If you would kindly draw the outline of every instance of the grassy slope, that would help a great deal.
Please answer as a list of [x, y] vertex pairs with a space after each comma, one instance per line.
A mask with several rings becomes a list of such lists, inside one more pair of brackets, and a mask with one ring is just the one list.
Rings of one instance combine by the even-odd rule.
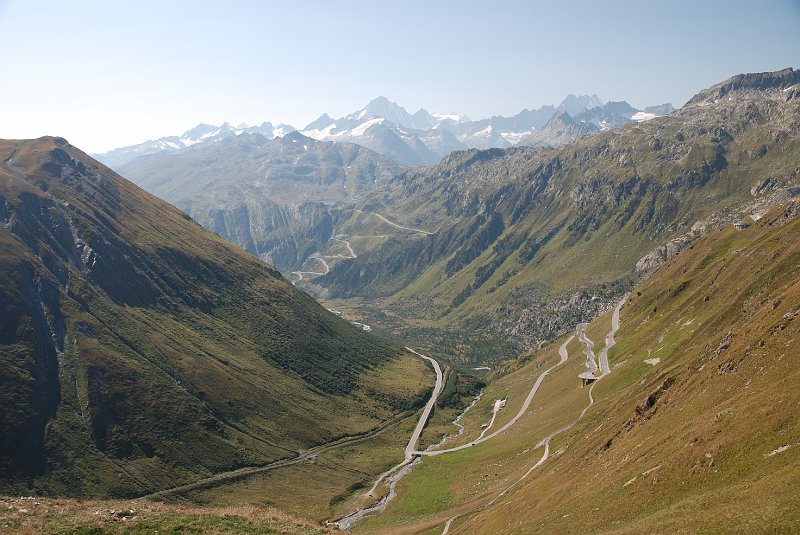
[[[489, 447], [485, 444], [451, 456], [429, 459], [403, 482], [399, 500], [383, 515], [360, 526], [363, 532], [419, 533], [461, 513], [451, 527], [451, 533], [567, 532], [576, 528], [593, 533], [660, 533], [795, 532], [800, 524], [795, 492], [800, 468], [800, 429], [795, 413], [800, 395], [797, 357], [800, 353], [800, 221], [797, 204], [778, 208], [743, 233], [728, 229], [714, 233], [684, 252], [635, 290], [622, 312], [622, 325], [610, 357], [613, 373], [598, 383], [594, 391], [595, 405], [573, 429], [552, 441], [550, 460], [493, 505], [486, 504], [539, 459], [542, 451], [530, 449], [544, 436], [574, 416], [587, 404], [586, 389], [580, 389], [574, 372], [563, 368], [546, 380], [535, 405], [517, 429]], [[551, 348], [516, 372], [489, 385], [491, 390], [517, 397], [503, 385], [515, 382], [514, 376], [535, 379], [534, 364], [553, 352]], [[608, 326], [606, 315], [588, 329], [599, 350]], [[473, 432], [485, 415], [467, 421]], [[579, 348], [573, 342], [569, 354], [578, 356]], [[643, 360], [660, 357], [655, 366]], [[490, 390], [483, 401], [496, 397]]]
[[[275, 270], [186, 219], [182, 213], [139, 189], [57, 138], [0, 142], [0, 202], [5, 228], [0, 229], [2, 326], [0, 333], [2, 456], [2, 487], [8, 491], [93, 496], [137, 494], [193, 480], [219, 471], [296, 455], [298, 450], [342, 436], [364, 432], [421, 402], [430, 380], [426, 367], [419, 360], [335, 317], [279, 276]], [[405, 377], [399, 383], [390, 371], [396, 358], [404, 359]]]

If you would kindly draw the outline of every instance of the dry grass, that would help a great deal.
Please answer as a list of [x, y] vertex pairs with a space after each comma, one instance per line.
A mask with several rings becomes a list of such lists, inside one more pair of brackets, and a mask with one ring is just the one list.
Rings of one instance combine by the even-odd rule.
[[127, 534], [150, 533], [191, 533], [214, 534], [247, 533], [305, 535], [332, 533], [329, 529], [269, 508], [251, 507], [187, 507], [147, 502], [109, 501], [91, 501], [25, 497], [2, 497], [0, 501], [0, 532], [11, 534]]

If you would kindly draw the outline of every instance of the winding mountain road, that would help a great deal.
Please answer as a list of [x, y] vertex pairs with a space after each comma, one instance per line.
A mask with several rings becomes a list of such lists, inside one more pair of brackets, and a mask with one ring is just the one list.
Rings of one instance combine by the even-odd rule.
[[373, 212], [365, 212], [358, 209], [354, 209], [353, 211], [358, 213], [370, 215], [374, 216], [380, 219], [386, 223], [397, 228], [416, 232], [428, 235], [432, 235], [436, 232], [431, 232], [426, 230], [410, 227], [403, 226], [393, 222], [381, 215]]
[[190, 483], [165, 489], [135, 498], [135, 500], [153, 499], [197, 489], [208, 488], [234, 480], [275, 469], [309, 461], [315, 455], [368, 440], [380, 435], [411, 416], [390, 420], [377, 428], [361, 435], [343, 438], [311, 448], [303, 452], [299, 452], [297, 457], [280, 460], [260, 466], [242, 468], [218, 474]]
[[444, 387], [443, 374], [437, 361], [410, 348], [406, 347], [405, 349], [428, 361], [433, 365], [436, 376], [436, 382], [431, 397], [428, 401], [413, 432], [405, 449], [405, 457], [403, 461], [380, 475], [376, 480], [368, 493], [369, 496], [374, 495], [375, 491], [380, 483], [386, 478], [412, 461], [416, 451], [415, 449], [422, 431], [439, 396]]
[[350, 254], [349, 257], [342, 255], [337, 255], [336, 258], [352, 259], [357, 258], [357, 255], [353, 249], [349, 241], [344, 239], [336, 238], [331, 238], [332, 241], [336, 241], [345, 244]]
[[[544, 447], [543, 456], [517, 480], [500, 492], [497, 496], [487, 503], [487, 506], [491, 506], [548, 460], [550, 453], [550, 442], [558, 435], [572, 428], [585, 414], [594, 403], [593, 390], [597, 383], [596, 380], [588, 390], [589, 403], [574, 421], [549, 435], [537, 444], [536, 449]], [[615, 335], [620, 326], [620, 311], [627, 299], [627, 293], [619, 302], [613, 311], [611, 329], [605, 338], [605, 346], [600, 354], [601, 369], [606, 371], [598, 379], [608, 374], [610, 370], [607, 359], [608, 350], [616, 344]], [[447, 535], [453, 522], [462, 515], [457, 515], [447, 519], [441, 535]], [[591, 349], [587, 342], [592, 343], [584, 337], [581, 341], [588, 347], [583, 351], [587, 357], [587, 368]], [[587, 323], [581, 323], [576, 328], [576, 333], [585, 333]], [[575, 337], [571, 338], [561, 346], [560, 351], [566, 352], [566, 346]], [[565, 358], [563, 352], [561, 358]]]
[[365, 517], [382, 512], [395, 495], [395, 486], [402, 477], [409, 473], [415, 463], [415, 449], [422, 431], [429, 418], [435, 404], [444, 387], [443, 373], [437, 361], [406, 346], [408, 351], [430, 362], [434, 369], [436, 376], [435, 386], [405, 449], [405, 457], [403, 461], [380, 475], [376, 480], [367, 494], [372, 498], [379, 484], [385, 480], [389, 482], [389, 493], [377, 502], [365, 508], [360, 509], [335, 521], [326, 522], [330, 525], [336, 525], [339, 529], [346, 530]]
[[298, 280], [293, 282], [293, 285], [303, 280], [303, 274], [319, 276], [326, 275], [330, 270], [329, 266], [325, 260], [321, 255], [316, 254], [309, 257], [322, 263], [323, 267], [325, 268], [325, 272], [299, 271], [291, 271], [292, 274], [298, 275]]
[[559, 350], [560, 358], [559, 362], [544, 371], [539, 375], [518, 412], [511, 420], [492, 433], [469, 443], [451, 448], [439, 450], [423, 451], [418, 450], [413, 452], [415, 455], [426, 456], [434, 456], [462, 450], [490, 440], [513, 426], [524, 414], [528, 409], [534, 397], [545, 378], [550, 372], [565, 363], [568, 357], [567, 347], [574, 338], [573, 334], [560, 346]]
[[576, 328], [576, 333], [579, 337], [579, 340], [585, 345], [584, 352], [586, 356], [586, 367], [590, 373], [594, 373], [598, 368], [595, 359], [595, 355], [593, 350], [594, 344], [586, 335], [586, 328], [588, 327], [588, 323], [579, 323]]
[[604, 376], [611, 372], [608, 360], [608, 350], [616, 344], [615, 338], [615, 334], [618, 330], [620, 326], [620, 314], [621, 308], [624, 304], [627, 298], [627, 294], [618, 304], [612, 315], [612, 327], [605, 339], [605, 346], [598, 355], [601, 369], [601, 376]]
[[[337, 237], [333, 237], [329, 240], [343, 243], [348, 250], [350, 256], [346, 256], [342, 254], [328, 255], [323, 255], [319, 253], [315, 253], [307, 258], [314, 259], [322, 263], [325, 270], [324, 272], [306, 271], [292, 271], [291, 274], [297, 275], [298, 279], [292, 282], [293, 285], [305, 279], [303, 275], [318, 276], [323, 276], [330, 272], [330, 268], [325, 259], [354, 259], [358, 257], [348, 240]], [[426, 230], [403, 226], [391, 221], [379, 214], [371, 212], [364, 212], [355, 208], [354, 212], [375, 216], [388, 224], [400, 229], [430, 235], [435, 233]], [[374, 238], [386, 238], [392, 235], [377, 235], [375, 236], [351, 236], [351, 237]]]
[[[544, 451], [542, 457], [521, 477], [516, 481], [510, 485], [491, 501], [487, 505], [491, 505], [504, 495], [512, 488], [527, 477], [537, 468], [548, 460], [550, 451], [549, 446], [550, 442], [557, 436], [564, 432], [569, 430], [581, 420], [590, 407], [594, 404], [593, 394], [593, 390], [599, 380], [610, 372], [607, 358], [608, 350], [616, 344], [615, 335], [620, 326], [620, 311], [627, 299], [627, 293], [619, 302], [613, 311], [611, 328], [605, 339], [605, 346], [600, 353], [600, 358], [602, 374], [595, 381], [588, 390], [589, 403], [574, 421], [549, 435], [537, 444], [536, 448], [544, 446]], [[585, 332], [586, 323], [578, 325], [583, 325], [583, 332]]]

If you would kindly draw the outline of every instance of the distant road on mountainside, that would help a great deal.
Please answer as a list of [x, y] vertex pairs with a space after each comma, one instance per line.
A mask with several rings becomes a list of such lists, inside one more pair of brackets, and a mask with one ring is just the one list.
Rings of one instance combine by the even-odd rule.
[[499, 429], [488, 435], [463, 445], [447, 449], [430, 451], [414, 451], [414, 455], [427, 456], [434, 456], [462, 450], [476, 445], [491, 439], [513, 426], [524, 414], [528, 409], [534, 397], [546, 376], [553, 370], [563, 364], [568, 359], [567, 346], [574, 338], [573, 334], [559, 347], [560, 361], [543, 372], [539, 376], [532, 387], [522, 406], [513, 418]]
[[380, 219], [386, 223], [397, 228], [416, 232], [428, 235], [432, 235], [436, 233], [425, 230], [411, 227], [402, 226], [389, 220], [383, 216], [377, 213], [371, 212], [365, 212], [355, 208], [354, 212], [365, 214], [372, 215]]

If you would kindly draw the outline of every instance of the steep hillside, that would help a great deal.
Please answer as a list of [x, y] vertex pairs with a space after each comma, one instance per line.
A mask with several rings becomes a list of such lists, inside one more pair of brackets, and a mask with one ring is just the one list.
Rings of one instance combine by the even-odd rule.
[[[283, 279], [276, 270], [199, 226], [178, 210], [148, 194], [57, 137], [34, 140], [0, 142], [0, 475], [0, 490], [13, 494], [34, 492], [78, 496], [125, 496], [142, 494], [235, 468], [298, 455], [297, 451], [344, 436], [366, 432], [419, 403], [431, 382], [423, 362], [335, 317]], [[410, 362], [401, 381], [385, 371], [400, 359]]]
[[140, 186], [183, 210], [205, 227], [283, 270], [291, 268], [312, 251], [321, 248], [330, 238], [337, 211], [330, 208], [333, 203], [358, 199], [380, 186], [402, 169], [400, 165], [363, 147], [349, 143], [332, 143], [316, 141], [293, 131], [285, 136], [269, 140], [261, 134], [242, 134], [214, 143], [206, 143], [176, 152], [163, 151], [157, 154], [137, 158], [115, 169]]
[[[391, 328], [463, 362], [484, 362], [512, 356], [520, 347], [532, 347], [567, 331], [578, 321], [589, 319], [630, 288], [642, 272], [650, 271], [707, 229], [735, 222], [748, 213], [759, 213], [777, 199], [797, 194], [800, 181], [800, 105], [797, 88], [800, 72], [790, 70], [737, 77], [703, 93], [670, 115], [596, 134], [556, 150], [521, 148], [452, 153], [436, 167], [408, 169], [363, 201], [357, 211], [334, 232], [349, 236], [359, 257], [338, 263], [325, 275], [315, 279], [313, 289], [339, 307], [350, 306], [368, 318], [368, 323]], [[365, 213], [379, 214], [403, 227], [428, 231], [390, 235], [364, 227]], [[359, 248], [355, 236], [386, 235]]]
[[[388, 510], [356, 527], [362, 533], [443, 533], [455, 534], [552, 533], [795, 533], [800, 525], [796, 488], [800, 480], [800, 424], [795, 413], [800, 401], [800, 200], [781, 204], [741, 231], [729, 226], [694, 242], [629, 294], [622, 307], [615, 345], [608, 351], [609, 372], [589, 387], [582, 386], [577, 373], [586, 370], [583, 344], [575, 336], [563, 342], [569, 358], [547, 373], [530, 407], [516, 425], [487, 442], [457, 452], [428, 457], [404, 480]], [[508, 421], [545, 367], [555, 364], [556, 345], [505, 366], [513, 372], [495, 379], [475, 406], [461, 420], [465, 432], [437, 449], [473, 441], [489, 417], [488, 408], [496, 399], [507, 398], [507, 406], [498, 416], [496, 426]], [[599, 356], [611, 323], [606, 313], [585, 330]]]
[[520, 143], [526, 146], [544, 146], [561, 147], [575, 140], [600, 131], [600, 127], [593, 122], [589, 121], [582, 122], [573, 118], [565, 112], [553, 116], [541, 129], [522, 138]]

